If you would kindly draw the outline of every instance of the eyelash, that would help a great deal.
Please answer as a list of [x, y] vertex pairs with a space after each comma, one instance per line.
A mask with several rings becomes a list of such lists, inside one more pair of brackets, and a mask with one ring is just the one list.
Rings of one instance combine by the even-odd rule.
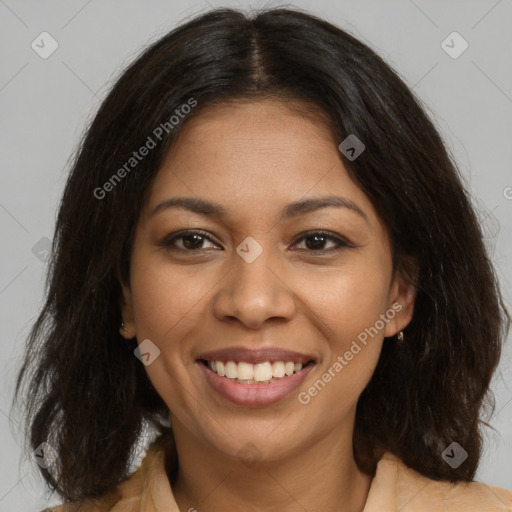
[[[294, 246], [299, 242], [312, 237], [316, 235], [328, 240], [336, 243], [337, 247], [325, 250], [318, 250], [300, 249], [302, 250], [309, 251], [319, 255], [328, 254], [348, 248], [352, 248], [355, 247], [345, 240], [337, 236], [333, 236], [330, 232], [321, 230], [303, 232], [298, 239], [294, 242]], [[158, 245], [164, 247], [169, 251], [177, 251], [193, 253], [201, 251], [202, 249], [191, 250], [178, 248], [174, 245], [177, 240], [193, 235], [199, 235], [215, 244], [206, 231], [198, 230], [185, 230], [168, 236], [161, 241]]]

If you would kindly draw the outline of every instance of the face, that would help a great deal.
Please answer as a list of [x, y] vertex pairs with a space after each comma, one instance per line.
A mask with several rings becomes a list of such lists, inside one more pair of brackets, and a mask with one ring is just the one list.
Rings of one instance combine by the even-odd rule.
[[243, 456], [243, 446], [255, 445], [259, 457], [271, 461], [302, 451], [328, 436], [351, 439], [356, 403], [377, 364], [384, 337], [393, 336], [411, 320], [414, 292], [399, 276], [392, 276], [392, 255], [387, 233], [368, 198], [346, 172], [335, 140], [323, 123], [299, 114], [275, 99], [207, 108], [186, 123], [156, 177], [138, 223], [131, 261], [130, 286], [123, 285], [122, 314], [127, 338], [136, 336], [146, 359], [146, 373], [172, 413], [173, 428], [218, 455]]

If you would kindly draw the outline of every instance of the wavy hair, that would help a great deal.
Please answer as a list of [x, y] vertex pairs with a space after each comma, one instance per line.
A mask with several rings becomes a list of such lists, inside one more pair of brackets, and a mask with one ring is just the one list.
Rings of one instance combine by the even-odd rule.
[[[137, 340], [125, 341], [120, 334], [120, 280], [129, 283], [130, 257], [135, 227], [148, 190], [173, 139], [187, 119], [200, 114], [202, 105], [276, 97], [322, 114], [338, 142], [355, 133], [367, 148], [354, 162], [339, 154], [350, 174], [371, 201], [390, 235], [395, 270], [410, 273], [417, 289], [414, 314], [402, 345], [387, 339], [372, 378], [358, 400], [353, 444], [355, 459], [361, 470], [371, 474], [383, 450], [397, 454], [407, 466], [432, 479], [469, 482], [475, 475], [482, 449], [483, 404], [493, 404], [489, 387], [510, 322], [470, 196], [453, 161], [422, 104], [389, 65], [370, 48], [346, 32], [324, 20], [298, 10], [281, 8], [260, 11], [251, 15], [232, 9], [216, 9], [189, 20], [146, 48], [137, 59], [122, 72], [87, 129], [74, 158], [59, 207], [45, 290], [45, 304], [27, 339], [25, 358], [16, 383], [15, 404], [23, 394], [24, 415], [31, 449], [47, 441], [59, 455], [53, 465], [41, 471], [49, 487], [68, 501], [100, 497], [127, 478], [134, 452], [146, 421], [157, 429], [160, 440], [172, 440], [172, 431], [163, 422], [168, 408], [152, 386], [140, 361], [132, 354]], [[198, 106], [172, 129], [163, 130], [157, 146], [113, 184], [112, 177], [155, 132], [192, 98]], [[468, 459], [455, 470], [441, 460], [441, 452], [455, 440], [468, 452]]]

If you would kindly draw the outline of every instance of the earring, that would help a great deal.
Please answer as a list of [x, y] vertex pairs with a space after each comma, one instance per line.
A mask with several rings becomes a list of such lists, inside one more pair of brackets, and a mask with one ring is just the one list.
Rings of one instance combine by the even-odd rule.
[[399, 343], [402, 343], [404, 340], [404, 336], [403, 331], [400, 331], [397, 335], [397, 339]]
[[125, 325], [123, 321], [122, 320], [120, 327], [121, 330], [125, 330]]

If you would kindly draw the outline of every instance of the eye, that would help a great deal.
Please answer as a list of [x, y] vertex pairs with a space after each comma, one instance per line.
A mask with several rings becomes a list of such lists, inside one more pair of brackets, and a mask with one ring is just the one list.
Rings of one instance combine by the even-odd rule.
[[[299, 241], [305, 241], [306, 249], [298, 249], [301, 250], [305, 250], [320, 253], [328, 253], [340, 250], [344, 248], [353, 247], [353, 246], [343, 239], [333, 235], [329, 232], [323, 231], [311, 231], [303, 234]], [[324, 247], [327, 242], [331, 242], [334, 246], [330, 248]]]
[[[168, 236], [158, 244], [169, 250], [191, 252], [203, 250], [209, 248], [202, 245], [207, 241], [211, 242], [216, 247], [217, 247], [205, 231], [198, 230], [185, 230]], [[303, 233], [301, 238], [297, 241], [305, 241], [305, 248], [299, 249], [322, 254], [336, 251], [353, 246], [346, 241], [326, 231], [310, 231], [312, 232]], [[330, 242], [334, 246], [326, 249], [325, 244]]]
[[187, 230], [176, 233], [165, 238], [159, 245], [165, 247], [169, 250], [177, 250], [191, 252], [206, 249], [202, 246], [206, 239], [207, 240], [213, 243], [206, 232], [198, 230], [190, 231], [192, 230]]

